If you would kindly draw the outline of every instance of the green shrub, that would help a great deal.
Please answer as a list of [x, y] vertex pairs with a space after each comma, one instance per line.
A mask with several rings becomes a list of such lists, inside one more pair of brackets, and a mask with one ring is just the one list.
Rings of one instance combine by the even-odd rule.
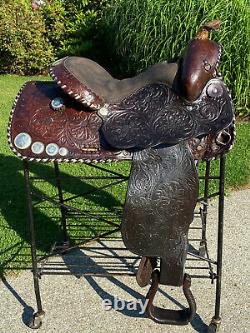
[[7, 1], [0, 0], [0, 73], [33, 74], [41, 73], [47, 69], [53, 60], [68, 55], [90, 56], [94, 57], [98, 52], [98, 47], [96, 43], [98, 32], [98, 22], [102, 14], [102, 10], [108, 4], [108, 0], [46, 0], [45, 5], [35, 10], [32, 9], [30, 0], [5, 0]]
[[64, 40], [66, 31], [66, 24], [65, 20], [66, 12], [63, 3], [65, 2], [62, 0], [46, 0], [46, 5], [40, 9], [41, 20], [44, 20], [44, 22], [46, 33], [46, 37], [49, 41], [53, 48], [54, 55], [56, 56], [58, 52], [60, 52], [63, 40]]
[[0, 1], [0, 72], [16, 73], [23, 74], [32, 74], [40, 72], [46, 68], [49, 63], [54, 60], [54, 55], [53, 48], [47, 37], [45, 24], [40, 11], [33, 11], [25, 2], [13, 1]]
[[138, 72], [153, 64], [162, 60], [179, 58], [183, 52], [189, 40], [195, 35], [197, 30], [203, 23], [219, 18], [222, 22], [222, 28], [220, 32], [215, 32], [212, 37], [222, 45], [223, 50], [221, 68], [225, 81], [231, 89], [238, 113], [243, 114], [249, 113], [249, 102], [248, 98], [249, 88], [249, 62], [250, 44], [249, 27], [250, 11], [248, 0], [177, 0], [120, 0], [113, 2], [112, 7], [107, 10], [104, 16], [102, 28], [106, 49], [110, 52], [109, 56], [125, 70], [130, 74]]
[[0, 73], [34, 74], [42, 72], [47, 69], [53, 60], [66, 55], [76, 55], [90, 57], [98, 61], [118, 76], [132, 75], [159, 61], [169, 59], [175, 59], [181, 56], [188, 42], [195, 34], [198, 28], [204, 23], [219, 17], [222, 21], [222, 28], [220, 32], [214, 32], [212, 37], [222, 45], [223, 49], [221, 69], [226, 82], [231, 89], [238, 114], [245, 115], [250, 113], [248, 96], [249, 86], [249, 70], [250, 38], [249, 34], [250, 8], [246, 0], [167, 0], [115, 0], [111, 2], [107, 0], [46, 0], [46, 5], [37, 10], [32, 10], [30, 0], [0, 0]]
[[97, 39], [98, 33], [98, 24], [102, 15], [102, 11], [108, 4], [108, 0], [78, 0], [73, 2], [70, 0], [64, 0], [66, 33], [63, 41], [62, 41], [60, 50], [58, 56], [73, 55], [86, 56], [90, 55], [93, 59], [94, 54], [98, 53]]

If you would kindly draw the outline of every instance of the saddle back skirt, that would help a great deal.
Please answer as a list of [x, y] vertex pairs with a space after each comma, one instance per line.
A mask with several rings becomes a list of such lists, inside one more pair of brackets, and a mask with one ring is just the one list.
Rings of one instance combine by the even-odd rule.
[[[91, 162], [116, 161], [127, 158], [130, 159], [131, 155], [129, 152], [125, 154], [121, 151], [113, 149], [103, 140], [99, 134], [99, 129], [102, 123], [101, 119], [96, 112], [92, 112], [69, 96], [54, 82], [48, 82], [32, 81], [25, 84], [16, 99], [10, 118], [8, 133], [9, 143], [12, 149], [19, 157], [40, 162], [60, 161], [69, 162]], [[63, 108], [57, 110], [53, 109], [51, 105], [54, 101], [58, 101], [63, 104]]]

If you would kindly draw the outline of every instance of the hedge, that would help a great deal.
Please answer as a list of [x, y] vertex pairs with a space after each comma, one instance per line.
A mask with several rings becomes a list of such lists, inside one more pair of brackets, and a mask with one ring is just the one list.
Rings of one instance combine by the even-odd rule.
[[0, 0], [0, 73], [11, 73], [27, 75], [33, 74], [37, 74], [48, 71], [48, 68], [52, 61], [66, 55], [81, 55], [85, 56], [94, 53], [93, 41], [96, 35], [98, 19], [102, 12], [101, 10], [108, 4], [108, 0], [78, 0], [74, 1], [66, 0], [46, 0], [45, 5], [33, 10], [30, 0]]
[[225, 81], [231, 89], [237, 113], [241, 115], [250, 115], [249, 100], [249, 72], [250, 38], [249, 34], [250, 8], [246, 0], [142, 0], [45, 0], [45, 5], [35, 10], [31, 6], [30, 0], [0, 0], [0, 73], [35, 74], [46, 72], [52, 61], [66, 55], [76, 55], [89, 57], [99, 62], [107, 68], [115, 75], [122, 77], [137, 73], [157, 62], [181, 57], [188, 42], [195, 34], [198, 28], [205, 22], [219, 18], [222, 22], [222, 28], [220, 32], [213, 33], [212, 37], [220, 43], [223, 49], [221, 65], [221, 70]]

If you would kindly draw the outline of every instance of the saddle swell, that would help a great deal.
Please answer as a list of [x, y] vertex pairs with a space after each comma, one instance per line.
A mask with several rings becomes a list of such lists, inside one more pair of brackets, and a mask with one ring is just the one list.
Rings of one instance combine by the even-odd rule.
[[198, 99], [192, 103], [185, 101], [170, 88], [166, 85], [157, 83], [145, 86], [125, 99], [117, 105], [108, 107], [101, 130], [106, 140], [111, 146], [122, 149], [143, 149], [151, 147], [156, 147], [162, 144], [174, 144], [194, 138], [201, 137], [210, 134], [216, 135], [223, 129], [227, 127], [231, 124], [233, 119], [232, 102], [225, 85], [221, 80], [216, 78], [208, 81]]

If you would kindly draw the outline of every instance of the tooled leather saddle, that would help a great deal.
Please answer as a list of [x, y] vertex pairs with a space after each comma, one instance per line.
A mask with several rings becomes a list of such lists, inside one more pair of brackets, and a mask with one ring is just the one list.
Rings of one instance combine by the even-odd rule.
[[[198, 179], [195, 160], [210, 159], [223, 154], [231, 147], [234, 136], [232, 101], [228, 90], [217, 70], [220, 57], [220, 46], [208, 38], [208, 31], [212, 26], [204, 26], [195, 38], [190, 41], [182, 62], [176, 63], [161, 62], [135, 77], [122, 80], [114, 79], [104, 68], [89, 59], [77, 57], [66, 57], [54, 63], [51, 68], [51, 75], [54, 82], [33, 81], [26, 83], [17, 97], [11, 114], [8, 133], [10, 147], [20, 158], [42, 162], [53, 161], [64, 162], [97, 162], [126, 160], [133, 159], [121, 227], [122, 237], [127, 248], [142, 257], [137, 276], [137, 280], [140, 286], [146, 286], [152, 278], [152, 284], [147, 296], [149, 300], [147, 309], [149, 316], [157, 322], [182, 325], [188, 323], [194, 316], [196, 309], [195, 301], [190, 290], [190, 277], [184, 272], [188, 241], [187, 237], [198, 195]], [[161, 309], [152, 304], [159, 283], [174, 286], [182, 286], [190, 308], [179, 311]], [[160, 258], [160, 271], [156, 267], [156, 258]]]

